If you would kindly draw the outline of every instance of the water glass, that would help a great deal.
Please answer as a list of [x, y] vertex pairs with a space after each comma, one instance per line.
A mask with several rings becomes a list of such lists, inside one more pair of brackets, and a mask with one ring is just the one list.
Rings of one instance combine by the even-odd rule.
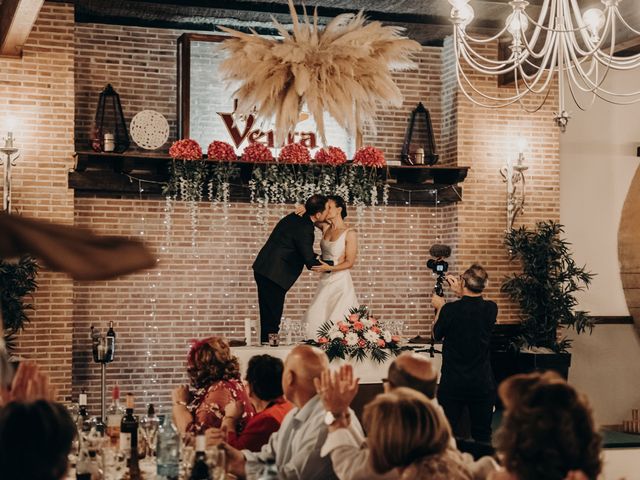
[[218, 447], [208, 450], [207, 455], [208, 464], [211, 472], [212, 472], [212, 480], [226, 480], [226, 453], [224, 449]]

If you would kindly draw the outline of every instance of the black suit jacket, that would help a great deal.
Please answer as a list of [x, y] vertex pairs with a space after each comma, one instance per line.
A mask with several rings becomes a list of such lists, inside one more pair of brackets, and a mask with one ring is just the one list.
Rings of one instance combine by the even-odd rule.
[[308, 268], [320, 264], [313, 250], [314, 236], [314, 226], [308, 215], [301, 216], [293, 213], [281, 219], [275, 227], [267, 241], [260, 251], [253, 264], [253, 271], [271, 280], [286, 290], [290, 289], [301, 273], [304, 266]]

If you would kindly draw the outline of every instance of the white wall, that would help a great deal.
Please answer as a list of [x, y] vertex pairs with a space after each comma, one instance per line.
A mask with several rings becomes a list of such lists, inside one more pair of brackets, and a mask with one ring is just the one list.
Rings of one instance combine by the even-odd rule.
[[[610, 316], [629, 315], [622, 288], [617, 250], [618, 230], [622, 208], [631, 181], [640, 161], [635, 152], [640, 143], [640, 104], [629, 106], [614, 106], [598, 100], [588, 112], [582, 112], [576, 107], [568, 107], [572, 116], [566, 132], [561, 137], [560, 151], [561, 165], [561, 222], [565, 225], [567, 238], [573, 245], [574, 257], [579, 264], [586, 264], [590, 270], [597, 274], [589, 290], [579, 295], [580, 307], [596, 315]], [[640, 408], [640, 343], [631, 325], [598, 325], [591, 336], [575, 336], [570, 377], [570, 382], [589, 396], [599, 424], [616, 424], [629, 417], [631, 408]], [[640, 72], [636, 71], [631, 75], [613, 73], [607, 88], [625, 91], [640, 90]]]
[[[628, 315], [621, 282], [617, 250], [618, 230], [622, 208], [631, 181], [640, 161], [635, 152], [640, 144], [640, 103], [629, 106], [617, 106], [598, 100], [588, 112], [581, 111], [576, 107], [568, 107], [572, 117], [565, 133], [561, 135], [560, 144], [561, 172], [561, 222], [565, 225], [568, 238], [573, 244], [574, 257], [579, 264], [587, 264], [590, 270], [597, 274], [588, 292], [579, 295], [581, 308], [588, 310], [594, 315]], [[640, 70], [631, 75], [612, 72], [607, 87], [622, 91], [640, 91]]]

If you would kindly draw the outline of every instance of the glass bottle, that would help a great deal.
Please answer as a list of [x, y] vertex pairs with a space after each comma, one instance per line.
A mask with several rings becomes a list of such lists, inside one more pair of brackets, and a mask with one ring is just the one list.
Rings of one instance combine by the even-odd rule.
[[146, 444], [147, 450], [147, 454], [151, 456], [155, 455], [157, 436], [160, 422], [155, 413], [155, 408], [153, 403], [148, 405], [147, 413], [141, 420], [140, 425]]
[[179, 476], [180, 458], [180, 445], [181, 441], [179, 433], [172, 420], [171, 412], [168, 412], [165, 416], [163, 424], [160, 426], [157, 438], [157, 475], [162, 478], [168, 480], [177, 480]]
[[89, 417], [87, 406], [87, 395], [85, 389], [82, 389], [81, 393], [80, 393], [78, 402], [79, 408], [77, 420], [77, 424], [76, 424], [78, 432], [86, 432], [90, 431], [91, 427], [91, 421]]
[[193, 465], [191, 471], [190, 480], [212, 480], [207, 462], [206, 451], [206, 439], [204, 435], [198, 435], [196, 438], [196, 452]]
[[105, 362], [108, 363], [113, 361], [115, 352], [116, 340], [116, 336], [115, 332], [113, 328], [113, 321], [109, 321], [109, 328], [106, 334], [106, 355]]
[[119, 446], [120, 431], [121, 421], [126, 411], [120, 403], [120, 391], [118, 385], [115, 385], [112, 391], [112, 401], [106, 412], [107, 422], [106, 432], [111, 441], [111, 445], [115, 447]]
[[139, 423], [137, 418], [133, 415], [134, 409], [134, 396], [129, 394], [126, 400], [126, 410], [121, 422], [120, 431], [120, 449], [127, 459], [127, 464], [129, 468], [129, 472], [130, 480], [136, 480], [140, 478], [140, 473], [138, 451], [138, 429]]

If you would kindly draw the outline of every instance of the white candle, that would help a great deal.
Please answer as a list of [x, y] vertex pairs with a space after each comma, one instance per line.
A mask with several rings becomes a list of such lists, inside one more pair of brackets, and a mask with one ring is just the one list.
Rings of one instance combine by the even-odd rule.
[[245, 337], [246, 345], [249, 346], [251, 345], [251, 319], [247, 317], [244, 320]]

